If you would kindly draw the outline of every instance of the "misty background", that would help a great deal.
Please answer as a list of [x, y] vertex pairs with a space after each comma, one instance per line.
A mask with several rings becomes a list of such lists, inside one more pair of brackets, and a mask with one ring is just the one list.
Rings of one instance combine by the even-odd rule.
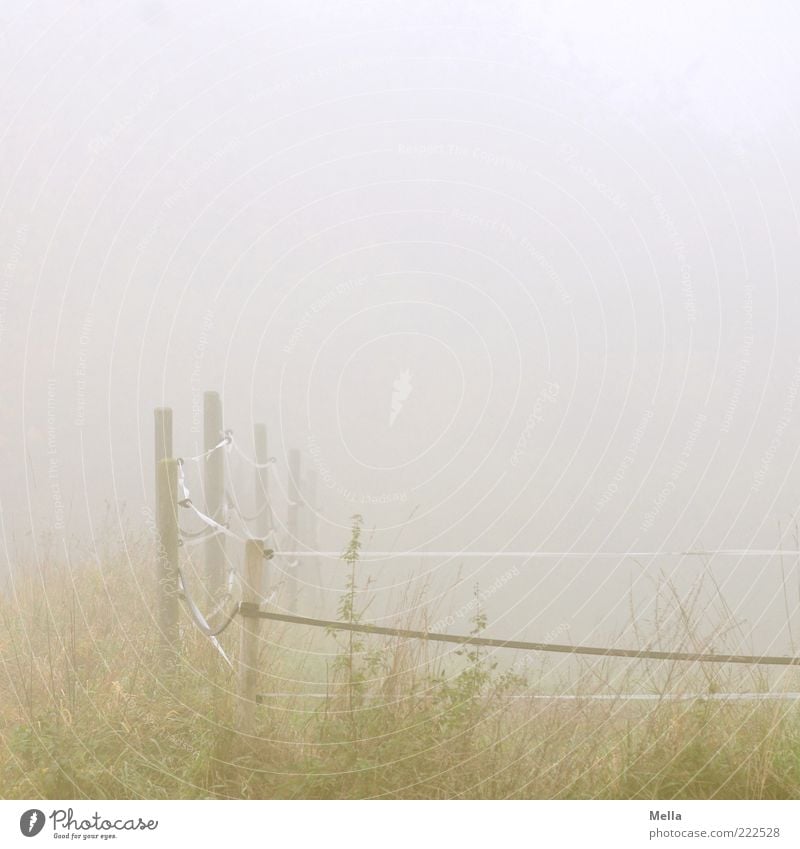
[[[46, 555], [41, 539], [97, 545], [104, 525], [142, 524], [153, 497], [153, 407], [174, 408], [176, 454], [195, 454], [202, 446], [202, 392], [219, 390], [237, 445], [229, 456], [242, 501], [250, 505], [251, 422], [268, 424], [275, 514], [285, 516], [288, 449], [299, 448], [319, 477], [319, 545], [326, 551], [344, 547], [352, 514], [363, 513], [369, 547], [378, 550], [597, 552], [796, 548], [793, 523], [800, 501], [800, 288], [798, 284], [798, 9], [786, 1], [761, 9], [742, 3], [418, 3], [84, 2], [71, 5], [7, 0], [0, 10], [0, 446], [3, 570]], [[757, 651], [791, 651], [781, 568], [787, 574], [790, 615], [799, 636], [800, 573], [794, 556], [555, 557], [392, 560], [369, 567], [381, 588], [394, 592], [411, 570], [451, 593], [443, 609], [469, 598], [474, 584], [495, 589], [486, 600], [493, 635], [596, 641], [625, 625], [631, 589], [644, 606], [660, 573], [687, 589], [709, 568]], [[340, 566], [327, 562], [324, 582], [340, 585]]]

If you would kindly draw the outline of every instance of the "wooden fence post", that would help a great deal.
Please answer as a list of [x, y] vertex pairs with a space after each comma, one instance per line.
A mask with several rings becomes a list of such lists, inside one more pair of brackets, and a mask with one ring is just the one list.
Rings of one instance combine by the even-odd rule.
[[[301, 504], [300, 484], [301, 468], [301, 458], [300, 451], [296, 449], [291, 449], [288, 454], [289, 464], [287, 488], [288, 501], [287, 528], [291, 549], [296, 552], [300, 550], [299, 529], [299, 512]], [[292, 612], [297, 611], [299, 589], [301, 574], [301, 560], [299, 555], [293, 558], [293, 566], [287, 576], [288, 591], [287, 596], [287, 609]]]
[[158, 624], [160, 635], [160, 650], [162, 666], [168, 670], [173, 669], [177, 658], [178, 638], [178, 532], [177, 509], [177, 460], [170, 458], [163, 458], [158, 461], [156, 473], [157, 482], [156, 491], [156, 518], [158, 537], [157, 577], [159, 585], [158, 600]]
[[[258, 661], [260, 620], [256, 617], [242, 616], [239, 661], [239, 684], [238, 717], [237, 725], [241, 733], [251, 735], [254, 729], [258, 676]], [[261, 579], [264, 562], [264, 540], [248, 539], [245, 546], [245, 565], [242, 586], [242, 604], [257, 607], [261, 601], [260, 593]]]
[[160, 407], [155, 409], [154, 413], [155, 425], [155, 460], [156, 464], [163, 459], [173, 457], [173, 441], [172, 437], [173, 421], [172, 409], [168, 407]]
[[[224, 519], [222, 515], [225, 498], [225, 478], [224, 453], [218, 449], [204, 459], [204, 471], [205, 504], [208, 515], [220, 524]], [[223, 587], [225, 572], [225, 538], [223, 534], [216, 534], [204, 542], [207, 592], [214, 598]], [[204, 393], [204, 451], [208, 451], [218, 444], [223, 437], [223, 422], [222, 405], [219, 393], [210, 391]]]
[[[314, 552], [319, 549], [318, 520], [318, 475], [316, 470], [310, 469], [306, 474], [303, 488], [304, 506], [304, 528], [303, 537], [305, 545]], [[314, 583], [313, 592], [309, 594], [313, 599], [313, 615], [319, 615], [323, 610], [323, 590], [319, 556], [315, 553], [308, 554], [306, 573], [308, 581]]]
[[254, 499], [257, 518], [256, 528], [260, 537], [266, 539], [271, 529], [271, 517], [269, 507], [269, 482], [267, 429], [264, 423], [254, 423], [254, 441], [256, 462], [254, 487], [255, 495]]
[[[255, 472], [255, 488], [256, 528], [258, 535], [266, 541], [270, 536], [272, 528], [272, 517], [269, 502], [269, 482], [267, 429], [265, 423], [254, 423], [254, 435], [255, 457], [257, 465]], [[258, 587], [260, 596], [262, 599], [270, 587], [270, 571], [266, 560], [264, 561], [262, 574]], [[270, 538], [267, 546], [275, 548], [275, 540]]]

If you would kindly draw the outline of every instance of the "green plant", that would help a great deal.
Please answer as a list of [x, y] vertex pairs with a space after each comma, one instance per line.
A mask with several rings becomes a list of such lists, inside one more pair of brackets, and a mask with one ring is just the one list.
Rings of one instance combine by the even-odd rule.
[[[336, 629], [330, 629], [329, 633], [339, 645], [341, 650], [333, 662], [334, 674], [344, 674], [344, 685], [346, 689], [348, 708], [352, 715], [356, 707], [362, 703], [368, 681], [377, 674], [380, 667], [380, 652], [369, 649], [364, 635], [356, 631], [348, 630], [343, 632]], [[357, 626], [362, 623], [365, 609], [358, 606], [358, 596], [369, 589], [369, 580], [362, 591], [358, 584], [357, 569], [360, 558], [363, 517], [356, 513], [352, 518], [351, 535], [347, 546], [342, 555], [342, 559], [348, 568], [344, 591], [340, 599], [337, 610], [337, 618], [341, 622]]]

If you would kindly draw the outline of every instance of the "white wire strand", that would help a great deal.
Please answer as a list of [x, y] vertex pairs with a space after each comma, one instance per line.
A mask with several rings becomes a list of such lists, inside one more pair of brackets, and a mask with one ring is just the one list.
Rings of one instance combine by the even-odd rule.
[[207, 541], [219, 535], [220, 531], [206, 527], [196, 534], [190, 534], [179, 528], [180, 540], [181, 547], [192, 547], [204, 544]]
[[[676, 694], [556, 694], [522, 694], [510, 695], [509, 698], [517, 700], [554, 701], [711, 701], [795, 701], [800, 700], [800, 693], [794, 692], [785, 693], [698, 693]], [[331, 698], [331, 693], [308, 693], [275, 692], [271, 693], [259, 693], [257, 698], [312, 698], [327, 699]], [[378, 699], [386, 697], [378, 694], [364, 694], [364, 697]], [[395, 701], [406, 697], [398, 695], [394, 697]], [[419, 694], [409, 694], [409, 699]]]
[[[231, 438], [231, 446], [253, 469], [266, 469], [277, 462], [277, 458], [273, 456], [269, 457], [265, 462], [261, 463], [255, 461], [250, 457], [239, 447], [237, 441]], [[228, 431], [227, 433], [232, 436], [232, 431]]]
[[[800, 549], [727, 549], [707, 550], [697, 550], [675, 551], [670, 550], [634, 551], [495, 551], [488, 550], [476, 551], [426, 551], [418, 550], [396, 551], [360, 551], [359, 559], [369, 556], [386, 558], [397, 557], [437, 557], [460, 558], [478, 557], [483, 558], [573, 558], [590, 559], [598, 557], [603, 558], [638, 558], [665, 556], [676, 557], [707, 557], [719, 555], [743, 557], [759, 556], [800, 555]], [[342, 551], [325, 551], [309, 549], [302, 551], [284, 551], [280, 553], [286, 556], [316, 556], [338, 558], [344, 556]]]
[[204, 459], [223, 447], [233, 444], [233, 438], [232, 431], [228, 430], [223, 431], [223, 437], [216, 445], [202, 453], [197, 455], [187, 456], [182, 456], [177, 458], [179, 464], [183, 462], [193, 461], [196, 462]]
[[198, 509], [193, 502], [188, 488], [185, 482], [185, 476], [183, 468], [183, 459], [178, 459], [178, 470], [177, 483], [179, 498], [178, 504], [183, 508], [191, 510], [203, 523], [216, 532], [199, 540], [183, 539], [184, 544], [192, 545], [216, 535], [220, 533], [243, 542], [247, 541], [231, 530], [224, 524], [218, 522]]
[[233, 665], [215, 634], [211, 633], [213, 630], [204, 616], [192, 599], [187, 589], [181, 570], [178, 570], [179, 584], [179, 588], [191, 616], [202, 633], [206, 635], [231, 669]]

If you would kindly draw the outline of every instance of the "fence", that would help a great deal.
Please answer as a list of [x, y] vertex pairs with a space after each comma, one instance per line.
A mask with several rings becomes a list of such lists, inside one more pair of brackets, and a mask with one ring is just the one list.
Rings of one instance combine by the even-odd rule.
[[[301, 456], [298, 450], [289, 451], [286, 531], [292, 545], [279, 552], [270, 502], [268, 472], [275, 460], [267, 454], [267, 428], [262, 422], [254, 425], [255, 460], [249, 461], [254, 473], [255, 515], [245, 516], [228, 485], [223, 452], [235, 446], [232, 431], [224, 429], [221, 400], [216, 392], [204, 393], [204, 451], [197, 456], [173, 458], [172, 411], [168, 407], [155, 410], [156, 507], [158, 542], [157, 575], [160, 584], [158, 618], [164, 669], [173, 667], [178, 654], [179, 606], [181, 599], [196, 627], [209, 638], [229, 667], [235, 667], [217, 638], [237, 619], [241, 619], [238, 665], [238, 725], [246, 734], [252, 730], [257, 702], [257, 665], [260, 625], [263, 620], [327, 629], [462, 645], [604, 657], [684, 662], [781, 666], [800, 666], [800, 657], [660, 651], [532, 642], [413, 630], [315, 618], [262, 609], [267, 572], [264, 564], [279, 555], [287, 560], [287, 608], [294, 611], [298, 602], [297, 571], [303, 557], [314, 555], [341, 557], [339, 553], [296, 548], [303, 502]], [[366, 552], [374, 557], [431, 556], [496, 558], [577, 557], [710, 556], [718, 553], [739, 556], [800, 555], [800, 550], [740, 549], [600, 552], [491, 551], [448, 551]], [[225, 592], [207, 618], [192, 596], [179, 561], [180, 547], [204, 545], [206, 586], [215, 595]], [[241, 577], [241, 599], [234, 600], [234, 568], [229, 565], [227, 587], [224, 579], [227, 538], [244, 543], [244, 566]], [[184, 466], [188, 461], [203, 463], [205, 491], [204, 511], [193, 502], [186, 484]], [[182, 509], [200, 519], [204, 528], [198, 532], [182, 531], [178, 517]], [[236, 513], [248, 532], [243, 537], [230, 529], [229, 512]], [[257, 522], [259, 535], [251, 534], [247, 522]], [[750, 697], [756, 694], [722, 694], [731, 697]], [[221, 622], [213, 628], [209, 621], [221, 616]], [[797, 694], [773, 694], [782, 698]]]
[[[171, 408], [156, 408], [155, 413], [156, 510], [158, 545], [157, 568], [160, 590], [158, 600], [158, 618], [163, 664], [172, 666], [177, 655], [179, 626], [179, 605], [182, 600], [195, 625], [210, 639], [227, 663], [233, 665], [217, 639], [236, 615], [236, 607], [231, 605], [237, 571], [226, 543], [232, 540], [245, 544], [259, 538], [259, 569], [246, 562], [245, 573], [259, 599], [263, 598], [262, 585], [266, 578], [264, 562], [273, 558], [277, 537], [269, 500], [269, 469], [276, 460], [268, 455], [266, 426], [261, 422], [253, 425], [254, 459], [249, 458], [234, 442], [232, 431], [225, 429], [221, 398], [217, 392], [205, 392], [203, 401], [203, 451], [197, 455], [176, 457], [173, 450], [173, 416]], [[235, 447], [248, 462], [253, 473], [254, 514], [247, 515], [234, 491], [226, 461], [226, 454]], [[199, 550], [203, 563], [202, 586], [215, 603], [213, 611], [206, 617], [193, 597], [179, 558], [180, 549]], [[300, 511], [302, 506], [300, 452], [292, 451], [289, 478], [290, 495], [289, 516], [286, 528], [291, 544], [287, 548], [297, 548]], [[287, 606], [291, 611], [297, 605], [297, 568], [301, 560], [295, 553], [286, 563], [285, 577]], [[203, 484], [200, 507], [193, 499], [187, 485], [187, 465], [198, 463]], [[179, 518], [182, 513], [200, 521], [200, 530], [186, 530]], [[231, 519], [235, 514], [244, 529], [243, 535], [232, 530]], [[210, 625], [227, 607], [229, 612], [220, 625]]]

